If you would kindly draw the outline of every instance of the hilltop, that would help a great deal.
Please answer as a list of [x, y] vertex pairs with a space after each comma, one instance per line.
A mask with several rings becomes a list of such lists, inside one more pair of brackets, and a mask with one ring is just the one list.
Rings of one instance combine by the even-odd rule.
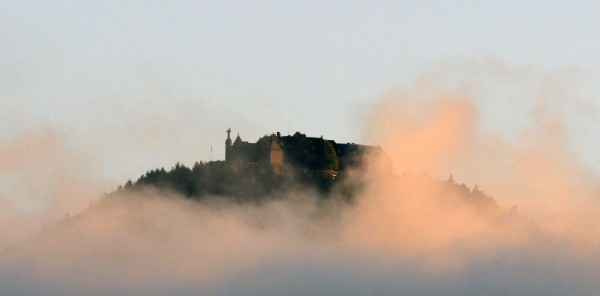
[[[319, 138], [307, 138], [300, 134], [288, 138], [275, 135], [261, 137], [257, 142], [246, 145], [247, 158], [239, 157], [223, 161], [197, 162], [190, 168], [178, 163], [168, 171], [163, 168], [149, 171], [134, 181], [128, 181], [125, 186], [91, 204], [81, 212], [50, 225], [26, 242], [0, 250], [0, 264], [6, 268], [5, 277], [26, 277], [25, 281], [6, 281], [10, 286], [0, 288], [31, 295], [31, 280], [40, 278], [57, 288], [43, 295], [66, 295], [73, 289], [89, 292], [88, 283], [99, 284], [92, 294], [127, 294], [131, 291], [142, 291], [147, 294], [174, 290], [173, 294], [181, 295], [180, 282], [188, 283], [189, 295], [197, 295], [204, 287], [198, 276], [220, 272], [227, 275], [230, 266], [245, 266], [243, 272], [253, 273], [265, 262], [291, 254], [321, 254], [313, 262], [329, 257], [365, 250], [375, 250], [384, 257], [402, 250], [403, 257], [424, 254], [427, 259], [436, 258], [429, 255], [450, 254], [455, 257], [456, 246], [468, 251], [494, 241], [499, 237], [518, 237], [514, 230], [531, 231], [512, 211], [506, 211], [482, 191], [456, 182], [451, 176], [448, 180], [436, 180], [425, 174], [404, 173], [397, 177], [381, 165], [371, 170], [359, 157], [350, 162], [332, 141]], [[45, 275], [58, 273], [65, 282], [52, 282], [53, 278]], [[129, 278], [132, 274], [145, 281], [135, 282], [131, 290]], [[315, 161], [319, 155], [327, 155], [324, 161]], [[361, 252], [351, 258], [362, 258]]]
[[178, 163], [168, 171], [163, 168], [150, 170], [134, 181], [129, 181], [117, 190], [134, 190], [150, 186], [165, 190], [171, 190], [190, 198], [197, 199], [210, 195], [221, 195], [243, 200], [264, 198], [266, 196], [276, 197], [279, 193], [294, 189], [308, 189], [318, 191], [323, 198], [334, 192], [350, 199], [354, 190], [343, 184], [350, 172], [365, 170], [367, 162], [375, 161], [373, 159], [387, 157], [380, 147], [349, 143], [343, 144], [322, 138], [310, 137], [298, 132], [291, 136], [282, 136], [278, 133], [263, 136], [254, 143], [243, 141], [239, 135], [233, 142], [228, 129], [225, 144], [226, 157], [225, 161], [197, 162], [190, 168]]
[[[232, 142], [229, 129], [225, 143], [226, 157], [225, 161], [197, 162], [190, 168], [177, 162], [169, 171], [163, 168], [150, 170], [134, 181], [128, 181], [124, 186], [120, 186], [115, 193], [140, 191], [149, 188], [173, 192], [193, 200], [202, 200], [208, 197], [219, 196], [234, 201], [253, 202], [286, 197], [290, 191], [310, 191], [322, 199], [334, 198], [352, 202], [361, 192], [366, 184], [365, 178], [373, 177], [373, 173], [379, 177], [395, 179], [400, 183], [404, 180], [417, 178], [432, 186], [444, 188], [444, 191], [452, 192], [473, 203], [499, 208], [495, 201], [476, 187], [472, 190], [463, 184], [458, 184], [451, 178], [446, 181], [436, 181], [427, 176], [422, 176], [409, 173], [394, 177], [391, 167], [391, 159], [380, 147], [350, 143], [342, 144], [319, 137], [310, 137], [298, 132], [291, 136], [282, 136], [278, 133], [263, 136], [254, 143], [244, 142], [239, 135]], [[376, 169], [371, 169], [371, 163], [377, 163]]]

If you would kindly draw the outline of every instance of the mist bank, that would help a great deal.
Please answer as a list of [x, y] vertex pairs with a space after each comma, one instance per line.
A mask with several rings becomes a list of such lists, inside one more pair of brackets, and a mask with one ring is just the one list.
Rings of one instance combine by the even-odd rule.
[[106, 196], [79, 213], [47, 228], [31, 239], [3, 250], [0, 256], [0, 293], [12, 295], [107, 295], [196, 295], [200, 294], [299, 295], [329, 294], [334, 295], [362, 295], [369, 293], [392, 295], [403, 293], [414, 295], [457, 295], [482, 293], [492, 295], [560, 295], [567, 292], [584, 294], [599, 288], [593, 276], [599, 269], [597, 250], [576, 250], [568, 240], [545, 230], [543, 226], [511, 209], [501, 206], [478, 189], [470, 188], [453, 180], [436, 180], [425, 174], [405, 174], [398, 176], [360, 175], [365, 185], [354, 202], [321, 196], [310, 190], [290, 190], [278, 198], [266, 199], [259, 203], [238, 201], [224, 196], [211, 196], [199, 201], [165, 190], [150, 187]]
[[[464, 68], [463, 76], [435, 72], [412, 86], [387, 95], [369, 108], [371, 112], [364, 129], [365, 142], [380, 144], [393, 161], [394, 174], [385, 173], [375, 164], [368, 173], [356, 173], [328, 192], [293, 186], [272, 195], [252, 187], [255, 179], [238, 188], [261, 201], [242, 202], [229, 192], [205, 192], [203, 199], [194, 199], [175, 188], [141, 186], [102, 198], [58, 223], [50, 223], [40, 234], [17, 242], [0, 252], [0, 294], [15, 295], [196, 295], [200, 294], [245, 295], [367, 295], [466, 295], [591, 295], [600, 289], [597, 278], [600, 271], [599, 178], [574, 151], [570, 122], [584, 104], [570, 91], [569, 80], [539, 78], [494, 64]], [[3, 176], [16, 176], [2, 180], [22, 180], [9, 191], [4, 187], [4, 196], [35, 197], [68, 207], [70, 200], [87, 202], [88, 192], [65, 189], [92, 188], [93, 179], [71, 166], [89, 167], [53, 137], [36, 136], [2, 145]], [[516, 104], [493, 132], [485, 124], [481, 100], [500, 98], [496, 104]], [[19, 217], [41, 217], [45, 212], [14, 211], [18, 203], [4, 201], [1, 210], [8, 213], [30, 213]], [[10, 161], [10, 156], [29, 151], [30, 169]], [[25, 231], [13, 218], [7, 218], [2, 231]], [[513, 114], [530, 118], [516, 127], [510, 124]], [[54, 182], [38, 183], [19, 174], [40, 177]], [[504, 89], [510, 95], [524, 91], [515, 99], [489, 89]], [[43, 207], [51, 212], [55, 218], [63, 208]], [[345, 187], [353, 192], [352, 200], [344, 199]], [[445, 87], [449, 76], [456, 87]], [[511, 138], [498, 134], [510, 129]]]

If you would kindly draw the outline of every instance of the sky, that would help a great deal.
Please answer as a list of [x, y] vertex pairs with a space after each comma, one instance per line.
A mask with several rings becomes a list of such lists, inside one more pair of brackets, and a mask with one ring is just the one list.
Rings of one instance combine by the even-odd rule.
[[595, 171], [600, 173], [600, 131], [596, 129], [600, 90], [600, 38], [594, 28], [599, 27], [597, 2], [591, 1], [376, 1], [282, 3], [278, 1], [84, 1], [3, 1], [0, 13], [0, 140], [15, 145], [27, 137], [42, 138], [53, 135], [68, 154], [80, 160], [90, 178], [107, 180], [100, 188], [107, 191], [128, 179], [134, 179], [149, 169], [224, 158], [225, 129], [229, 128], [248, 142], [273, 132], [292, 133], [296, 131], [344, 142], [374, 144], [365, 125], [376, 103], [383, 98], [427, 90], [470, 96], [479, 111], [479, 128], [512, 140], [534, 119], [540, 103], [549, 102], [568, 130], [568, 142], [575, 155]]
[[[511, 71], [535, 72], [542, 76], [563, 75], [572, 77], [577, 91], [597, 109], [600, 38], [597, 33], [596, 1], [485, 1], [374, 1], [284, 3], [277, 1], [116, 1], [52, 1], [3, 1], [0, 16], [0, 61], [1, 139], [12, 139], [23, 133], [51, 129], [62, 136], [74, 147], [94, 146], [98, 153], [88, 156], [100, 173], [115, 181], [136, 177], [147, 169], [164, 166], [169, 167], [178, 161], [188, 164], [201, 160], [212, 160], [222, 159], [225, 130], [229, 128], [250, 142], [267, 133], [300, 131], [312, 136], [322, 136], [342, 142], [359, 142], [364, 140], [361, 128], [370, 104], [390, 92], [412, 88], [416, 82], [451, 63], [456, 71], [442, 74], [451, 77], [474, 64], [498, 63]], [[515, 104], [519, 99], [496, 92], [480, 95], [484, 126], [518, 125], [527, 118], [526, 106]], [[597, 133], [586, 123], [578, 123], [577, 148], [599, 169], [600, 158], [593, 156], [599, 146]], [[127, 143], [132, 134], [147, 135], [147, 142]], [[515, 112], [521, 112], [520, 118], [513, 119]], [[502, 86], [512, 88], [511, 81]]]

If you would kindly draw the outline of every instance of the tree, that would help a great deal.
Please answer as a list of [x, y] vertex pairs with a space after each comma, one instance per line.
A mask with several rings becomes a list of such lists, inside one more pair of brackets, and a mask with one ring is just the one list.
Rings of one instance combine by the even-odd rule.
[[314, 160], [312, 167], [316, 169], [327, 170], [339, 170], [339, 160], [337, 154], [333, 145], [330, 141], [325, 140], [321, 138], [316, 141], [315, 153]]
[[258, 161], [267, 157], [271, 147], [272, 142], [275, 141], [283, 150], [284, 144], [279, 137], [275, 134], [267, 135], [262, 137], [256, 142], [254, 150], [251, 156], [253, 160]]

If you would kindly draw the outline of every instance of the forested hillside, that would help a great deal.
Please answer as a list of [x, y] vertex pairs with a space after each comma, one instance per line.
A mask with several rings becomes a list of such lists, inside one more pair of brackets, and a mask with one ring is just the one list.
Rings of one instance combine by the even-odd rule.
[[[252, 166], [247, 167], [231, 166], [222, 160], [212, 162], [197, 162], [191, 168], [178, 163], [168, 171], [163, 168], [149, 171], [134, 181], [128, 181], [125, 185], [118, 188], [117, 192], [124, 191], [138, 190], [147, 187], [152, 187], [160, 189], [174, 191], [191, 199], [201, 199], [206, 196], [212, 196], [219, 195], [241, 200], [251, 200], [260, 199], [267, 196], [276, 197], [279, 193], [293, 189], [305, 189], [318, 191], [322, 197], [327, 197], [336, 184], [342, 184], [345, 177], [341, 176], [334, 178], [317, 170], [298, 170], [287, 166], [282, 174], [276, 175], [267, 167]], [[350, 193], [346, 192], [349, 198]]]

